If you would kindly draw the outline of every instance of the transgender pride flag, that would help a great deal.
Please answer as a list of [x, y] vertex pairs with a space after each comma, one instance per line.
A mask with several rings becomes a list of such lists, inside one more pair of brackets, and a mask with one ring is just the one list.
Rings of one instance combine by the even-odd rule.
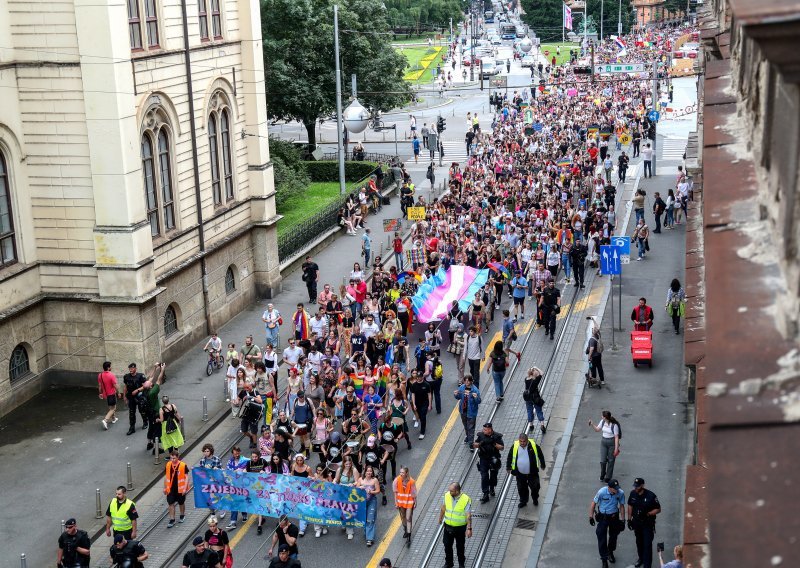
[[413, 308], [419, 321], [423, 323], [445, 319], [454, 301], [458, 301], [460, 307], [463, 312], [467, 311], [476, 293], [485, 285], [489, 276], [489, 269], [480, 270], [466, 266], [454, 265], [446, 270], [442, 268], [434, 275], [423, 282], [411, 300]]

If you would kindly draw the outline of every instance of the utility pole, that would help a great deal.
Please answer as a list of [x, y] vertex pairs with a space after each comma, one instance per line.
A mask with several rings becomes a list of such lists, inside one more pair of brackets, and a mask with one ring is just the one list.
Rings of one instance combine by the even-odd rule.
[[340, 56], [339, 43], [338, 5], [333, 5], [334, 23], [335, 71], [336, 89], [337, 130], [338, 159], [340, 192], [343, 196], [346, 192], [345, 181], [345, 165], [344, 160], [345, 156], [344, 151], [342, 105]]
[[622, 0], [619, 0], [618, 24], [617, 29], [617, 33], [618, 37], [622, 37], [622, 32], [621, 11], [621, 4]]
[[591, 83], [593, 84], [595, 81], [595, 71], [594, 60], [595, 62], [594, 53], [594, 45], [592, 45], [591, 48], [590, 63]]
[[[584, 1], [584, 49], [588, 48], [588, 1]], [[584, 53], [585, 55], [585, 50]]]
[[603, 41], [603, 35], [604, 13], [604, 0], [601, 0], [601, 7], [600, 28], [600, 32], [599, 41]]
[[[658, 56], [654, 56], [653, 63], [653, 75], [652, 96], [653, 110], [657, 110], [658, 102]], [[657, 144], [657, 123], [653, 121], [653, 129], [656, 134], [653, 136], [652, 143], [652, 148], [653, 152], [651, 164], [652, 170], [652, 175], [656, 176]]]

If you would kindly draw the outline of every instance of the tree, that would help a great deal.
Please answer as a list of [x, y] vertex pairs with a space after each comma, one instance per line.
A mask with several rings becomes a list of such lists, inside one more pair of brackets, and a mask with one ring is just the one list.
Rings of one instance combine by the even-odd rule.
[[[522, 5], [525, 12], [523, 19], [543, 41], [549, 41], [560, 40], [562, 35], [563, 17], [563, 2], [559, 0], [522, 0]], [[603, 28], [605, 36], [616, 34], [619, 8], [619, 0], [603, 0]], [[623, 29], [623, 33], [629, 33], [634, 22], [631, 4], [631, 0], [621, 0], [621, 10]], [[587, 0], [588, 14], [595, 24], [598, 34], [600, 29], [601, 13], [601, 0]], [[578, 34], [578, 28], [582, 29], [584, 14], [583, 10], [573, 10], [573, 31]]]
[[[261, 0], [263, 47], [266, 77], [268, 112], [271, 118], [281, 120], [298, 120], [306, 129], [311, 150], [316, 146], [316, 119], [335, 114], [336, 100], [333, 25], [333, 0]], [[347, 96], [350, 74], [355, 73], [358, 79], [359, 99], [365, 107], [385, 111], [403, 105], [410, 97], [410, 89], [403, 79], [407, 60], [391, 47], [386, 12], [379, 0], [339, 0], [340, 51], [343, 82], [343, 107], [347, 105]]]
[[[561, 38], [561, 28], [563, 24], [563, 2], [560, 0], [522, 0], [521, 4], [524, 11], [523, 19], [537, 35], [546, 41], [556, 37]], [[577, 17], [574, 22], [577, 23]]]

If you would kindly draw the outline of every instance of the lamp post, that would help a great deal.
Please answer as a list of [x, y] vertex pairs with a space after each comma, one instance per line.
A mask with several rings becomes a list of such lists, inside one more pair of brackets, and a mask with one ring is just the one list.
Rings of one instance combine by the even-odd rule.
[[619, 4], [618, 19], [617, 33], [618, 37], [622, 37], [622, 32], [621, 11], [621, 1], [623, 0], [619, 0]]
[[345, 161], [344, 151], [342, 109], [341, 98], [341, 77], [338, 22], [338, 5], [334, 4], [333, 8], [334, 22], [334, 44], [335, 66], [336, 96], [337, 126], [337, 146], [339, 177], [340, 191], [342, 195], [346, 193], [345, 180]]

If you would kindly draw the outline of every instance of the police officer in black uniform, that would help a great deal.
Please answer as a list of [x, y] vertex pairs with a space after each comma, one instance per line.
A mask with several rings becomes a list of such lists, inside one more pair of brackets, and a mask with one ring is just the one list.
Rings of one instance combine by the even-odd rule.
[[645, 488], [645, 480], [641, 478], [635, 478], [633, 486], [633, 490], [630, 494], [627, 502], [628, 516], [628, 528], [634, 531], [635, 535], [638, 557], [635, 568], [651, 568], [653, 558], [652, 547], [655, 531], [656, 517], [661, 511], [660, 503], [656, 494]]
[[221, 568], [221, 564], [218, 553], [207, 548], [204, 540], [202, 536], [196, 536], [192, 542], [194, 549], [185, 553], [182, 563], [182, 568]]
[[479, 460], [477, 466], [481, 474], [481, 484], [483, 495], [480, 501], [483, 503], [489, 502], [490, 496], [495, 496], [495, 488], [497, 484], [497, 480], [498, 472], [502, 465], [501, 455], [500, 453], [504, 448], [502, 434], [495, 432], [491, 423], [488, 422], [483, 425], [483, 430], [477, 434], [473, 447], [477, 449]]
[[560, 312], [561, 294], [559, 289], [555, 287], [554, 279], [551, 279], [540, 295], [539, 306], [541, 310], [543, 323], [546, 337], [548, 334], [551, 340], [554, 340], [554, 335], [556, 323], [556, 315]]
[[114, 538], [114, 543], [110, 548], [111, 563], [116, 564], [118, 568], [139, 568], [143, 566], [142, 562], [148, 558], [149, 554], [138, 540], [126, 540], [123, 534], [117, 534]]
[[575, 287], [579, 287], [584, 288], [584, 277], [585, 263], [588, 252], [588, 248], [583, 239], [579, 240], [581, 241], [575, 243], [570, 253], [570, 258], [575, 279]]
[[136, 412], [138, 407], [143, 423], [143, 430], [148, 428], [148, 403], [147, 398], [144, 392], [144, 385], [146, 378], [144, 374], [137, 372], [137, 366], [135, 362], [128, 365], [129, 372], [123, 378], [123, 382], [125, 386], [125, 398], [126, 396], [129, 412], [129, 429], [126, 435], [131, 435], [135, 432], [136, 422]]
[[57, 564], [58, 568], [88, 568], [90, 565], [90, 551], [91, 543], [87, 532], [77, 528], [76, 519], [70, 518], [64, 524], [65, 530], [58, 539]]

